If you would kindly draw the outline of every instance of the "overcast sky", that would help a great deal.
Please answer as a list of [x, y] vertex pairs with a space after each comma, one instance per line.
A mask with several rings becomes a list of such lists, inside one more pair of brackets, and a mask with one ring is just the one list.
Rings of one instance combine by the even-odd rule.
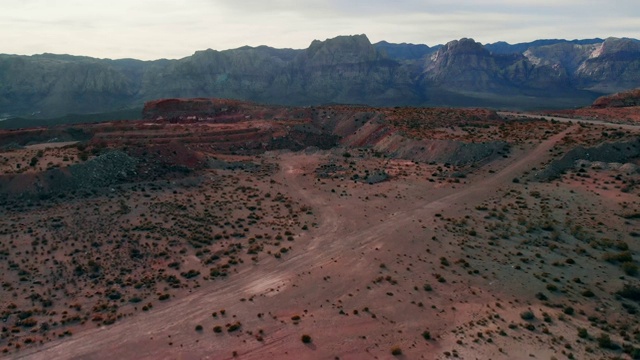
[[340, 35], [367, 34], [371, 41], [407, 42], [433, 45], [468, 36], [482, 43], [505, 41], [514, 43], [546, 38], [640, 37], [640, 0], [406, 0], [392, 1], [384, 0], [143, 0], [0, 0], [0, 53], [22, 54], [61, 53], [107, 58], [122, 58], [129, 57], [142, 59], [179, 58], [191, 55], [195, 51], [209, 48], [220, 50], [248, 46], [266, 45], [281, 48], [305, 48], [315, 39], [323, 40]]

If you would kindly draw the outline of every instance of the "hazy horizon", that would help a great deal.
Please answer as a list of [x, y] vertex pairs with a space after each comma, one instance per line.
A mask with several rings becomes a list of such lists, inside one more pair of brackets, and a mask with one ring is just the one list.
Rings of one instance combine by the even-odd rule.
[[26, 55], [48, 53], [78, 55], [112, 59], [131, 58], [146, 60], [183, 58], [203, 49], [221, 50], [264, 45], [276, 48], [304, 49], [314, 40], [323, 40], [341, 35], [366, 34], [373, 43], [380, 42], [425, 44], [431, 46], [466, 37], [485, 44], [504, 40], [512, 44], [542, 39], [582, 39], [616, 37], [640, 38], [640, 8], [632, 0], [621, 0], [614, 5], [603, 1], [591, 1], [586, 4], [579, 0], [554, 1], [550, 0], [524, 1], [490, 0], [481, 4], [467, 0], [444, 1], [440, 0], [410, 0], [392, 3], [377, 0], [365, 1], [357, 0], [347, 4], [333, 0], [328, 1], [312, 0], [300, 1], [282, 0], [266, 3], [251, 0], [242, 2], [226, 0], [142, 0], [135, 2], [116, 0], [106, 3], [93, 3], [70, 0], [49, 1], [41, 0], [0, 0], [0, 53]]

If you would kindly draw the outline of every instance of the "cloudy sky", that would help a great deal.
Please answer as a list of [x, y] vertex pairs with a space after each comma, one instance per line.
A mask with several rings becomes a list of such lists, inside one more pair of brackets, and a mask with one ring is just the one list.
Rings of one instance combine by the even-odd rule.
[[322, 40], [340, 35], [367, 34], [371, 41], [407, 42], [433, 45], [464, 37], [471, 37], [483, 43], [503, 40], [511, 43], [524, 42], [544, 38], [640, 37], [640, 5], [637, 0], [451, 0], [323, 0], [67, 0], [0, 0], [0, 53], [22, 54], [61, 53], [107, 58], [132, 57], [142, 59], [179, 58], [191, 55], [195, 51], [209, 48], [221, 50], [248, 45], [267, 45], [275, 47], [306, 48], [314, 38]]

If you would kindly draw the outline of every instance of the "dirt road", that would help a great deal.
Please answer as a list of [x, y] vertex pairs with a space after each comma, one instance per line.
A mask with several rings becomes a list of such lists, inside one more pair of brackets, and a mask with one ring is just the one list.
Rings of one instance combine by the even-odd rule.
[[[312, 181], [300, 175], [303, 169], [313, 169], [319, 160], [315, 157], [301, 154], [281, 154], [281, 171], [275, 180], [288, 184], [289, 188], [313, 207], [320, 219], [320, 227], [312, 231], [307, 238], [296, 240], [294, 251], [285, 261], [267, 259], [258, 265], [247, 266], [228, 279], [206, 283], [194, 293], [158, 306], [148, 313], [121, 320], [112, 326], [93, 329], [19, 353], [17, 358], [40, 359], [74, 358], [81, 359], [145, 358], [152, 359], [230, 358], [235, 348], [242, 359], [261, 359], [276, 355], [280, 358], [325, 358], [335, 353], [355, 356], [376, 348], [378, 339], [402, 340], [403, 334], [388, 335], [382, 324], [396, 324], [392, 320], [382, 319], [377, 322], [367, 317], [350, 320], [349, 326], [337, 328], [336, 311], [330, 304], [358, 296], [368, 301], [379, 301], [386, 311], [392, 312], [412, 326], [419, 319], [392, 298], [378, 299], [371, 295], [354, 295], [357, 284], [371, 280], [362, 276], [383, 261], [392, 262], [396, 254], [417, 252], [410, 234], [411, 224], [445, 210], [453, 211], [495, 195], [498, 188], [508, 186], [513, 178], [521, 175], [543, 159], [551, 148], [566, 135], [576, 129], [576, 125], [542, 142], [532, 151], [510, 160], [502, 170], [483, 179], [477, 178], [455, 190], [432, 194], [423, 200], [414, 199], [406, 203], [406, 208], [373, 225], [362, 225], [355, 230], [345, 231], [351, 209], [338, 209], [332, 199], [311, 188]], [[248, 341], [246, 336], [228, 335], [224, 338], [216, 338], [209, 329], [205, 335], [198, 335], [194, 330], [195, 325], [211, 320], [211, 312], [223, 308], [230, 314], [237, 314], [245, 329], [264, 328], [269, 335], [265, 342]], [[310, 354], [296, 353], [301, 331], [323, 332], [317, 342], [326, 346], [309, 345]], [[293, 327], [282, 320], [303, 309], [313, 318]], [[344, 334], [363, 331], [371, 335], [359, 345], [350, 344]], [[269, 320], [271, 313], [279, 315], [279, 320]], [[241, 298], [255, 298], [251, 301], [240, 301]], [[326, 297], [326, 306], [318, 305]], [[268, 314], [261, 318], [254, 315], [259, 313]], [[230, 316], [225, 322], [236, 321]]]
[[553, 116], [547, 116], [536, 114], [521, 113], [507, 112], [498, 112], [498, 115], [503, 117], [507, 116], [520, 117], [535, 119], [540, 119], [551, 120], [568, 123], [580, 123], [596, 125], [600, 125], [612, 128], [622, 129], [629, 130], [640, 130], [640, 125], [624, 124], [620, 124], [597, 120], [578, 119], [568, 118]]

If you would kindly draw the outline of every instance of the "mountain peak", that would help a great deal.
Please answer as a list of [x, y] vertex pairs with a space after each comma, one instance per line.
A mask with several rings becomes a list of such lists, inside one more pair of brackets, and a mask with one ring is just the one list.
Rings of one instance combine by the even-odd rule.
[[635, 53], [640, 52], [640, 42], [636, 40], [627, 38], [621, 38], [609, 37], [602, 42], [602, 47], [601, 54], [605, 55], [622, 52], [631, 52]]
[[361, 35], [341, 36], [323, 41], [314, 40], [306, 51], [305, 55], [307, 60], [313, 64], [321, 65], [350, 64], [374, 61], [381, 56], [371, 43], [366, 35], [362, 34]]
[[488, 52], [481, 43], [476, 42], [473, 38], [463, 38], [459, 40], [455, 40], [451, 41], [441, 48], [442, 52], [447, 52], [453, 54], [464, 54], [471, 53]]
[[389, 57], [399, 60], [416, 60], [436, 51], [438, 47], [432, 48], [423, 44], [401, 43], [399, 44], [391, 43], [384, 40], [374, 44], [374, 47]]
[[358, 35], [340, 36], [334, 38], [328, 39], [324, 41], [316, 40], [313, 41], [308, 49], [310, 51], [322, 49], [329, 49], [335, 51], [347, 51], [356, 52], [365, 49], [373, 48], [371, 42], [365, 34]]

